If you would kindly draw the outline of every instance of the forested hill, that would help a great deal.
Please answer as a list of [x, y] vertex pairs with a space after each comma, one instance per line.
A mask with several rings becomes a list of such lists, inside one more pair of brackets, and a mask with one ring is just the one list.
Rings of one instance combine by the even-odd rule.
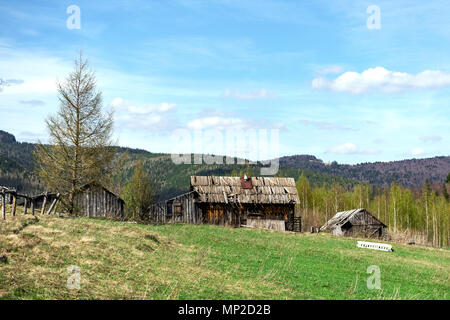
[[0, 186], [8, 186], [16, 188], [21, 191], [36, 191], [41, 190], [41, 186], [39, 180], [32, 174], [33, 170], [33, 151], [35, 147], [35, 144], [29, 143], [23, 143], [17, 142], [14, 136], [4, 131], [0, 130]]
[[[427, 177], [431, 182], [442, 183], [450, 171], [450, 157], [439, 157], [424, 159], [417, 159], [389, 162], [366, 163], [355, 165], [349, 165], [333, 163], [327, 164], [313, 156], [307, 155], [281, 157], [279, 175], [297, 178], [303, 171], [311, 183], [317, 185], [336, 181], [343, 186], [351, 186], [358, 181], [367, 181], [375, 185], [389, 185], [395, 177], [399, 184], [410, 187], [421, 187]], [[144, 161], [144, 166], [159, 185], [159, 198], [167, 198], [188, 190], [190, 175], [226, 175], [237, 174], [247, 169], [245, 165], [176, 165], [170, 160], [170, 155], [153, 153], [143, 150], [117, 147], [117, 152], [122, 153], [128, 150], [129, 158], [125, 163], [121, 175], [120, 181], [124, 182], [131, 174], [136, 160], [140, 159]], [[44, 187], [33, 173], [34, 160], [32, 152], [36, 145], [31, 143], [17, 142], [13, 135], [0, 130], [0, 185], [16, 187], [18, 190], [32, 193], [42, 191]], [[259, 175], [259, 167], [252, 167], [252, 174]]]
[[385, 185], [389, 185], [394, 179], [400, 184], [406, 187], [417, 187], [422, 186], [427, 178], [432, 182], [438, 183], [442, 183], [450, 171], [450, 156], [444, 156], [421, 159], [413, 159], [397, 161], [385, 162], [363, 163], [354, 165], [339, 164], [335, 162], [329, 163], [325, 163], [313, 156], [307, 155], [297, 155], [280, 158], [280, 167], [287, 168], [306, 169], [322, 173], [336, 175], [353, 179], [360, 181], [368, 181], [372, 184], [380, 186]]

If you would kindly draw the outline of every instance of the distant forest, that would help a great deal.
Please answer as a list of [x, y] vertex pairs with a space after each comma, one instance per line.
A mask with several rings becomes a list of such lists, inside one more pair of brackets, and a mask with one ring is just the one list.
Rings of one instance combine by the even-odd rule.
[[[350, 190], [359, 182], [366, 182], [374, 186], [383, 187], [389, 187], [394, 180], [398, 185], [415, 189], [420, 189], [428, 178], [432, 189], [439, 190], [450, 170], [450, 157], [440, 157], [389, 162], [381, 162], [352, 165], [339, 164], [335, 162], [327, 164], [311, 155], [298, 155], [280, 158], [280, 168], [278, 176], [288, 176], [297, 179], [303, 172], [313, 186], [331, 185], [335, 182], [340, 184], [345, 190]], [[189, 175], [225, 175], [240, 174], [246, 172], [251, 175], [259, 175], [260, 164], [250, 166], [246, 165], [189, 165], [185, 164], [175, 165], [171, 160], [170, 155], [153, 153], [144, 150], [116, 147], [118, 154], [128, 153], [128, 157], [123, 166], [122, 170], [116, 180], [119, 193], [122, 184], [131, 176], [136, 160], [142, 160], [145, 168], [158, 186], [157, 199], [165, 199], [187, 191], [189, 187]], [[20, 191], [31, 193], [39, 193], [45, 189], [42, 183], [34, 172], [34, 161], [33, 152], [35, 144], [16, 141], [15, 137], [11, 134], [0, 130], [0, 185], [15, 187]]]

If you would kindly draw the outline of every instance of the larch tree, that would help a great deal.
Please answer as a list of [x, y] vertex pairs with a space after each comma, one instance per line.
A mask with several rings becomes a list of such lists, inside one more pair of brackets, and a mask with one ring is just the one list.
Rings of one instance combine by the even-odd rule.
[[102, 109], [102, 93], [97, 89], [95, 74], [89, 67], [87, 60], [80, 54], [74, 64], [74, 69], [63, 82], [57, 82], [57, 88], [59, 103], [59, 109], [57, 113], [47, 118], [46, 123], [49, 134], [49, 144], [45, 145], [40, 142], [34, 154], [36, 159], [38, 174], [50, 190], [63, 194], [62, 201], [68, 212], [73, 214], [76, 210], [74, 198], [80, 187], [89, 182], [96, 181], [107, 185], [113, 171], [113, 162], [115, 154], [111, 139], [113, 127], [113, 118], [112, 113], [105, 113]]

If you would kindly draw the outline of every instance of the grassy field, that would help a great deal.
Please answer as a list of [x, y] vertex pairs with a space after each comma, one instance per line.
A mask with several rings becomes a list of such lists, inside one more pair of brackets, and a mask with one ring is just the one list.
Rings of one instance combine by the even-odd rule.
[[[357, 248], [355, 239], [343, 239], [324, 234], [290, 234], [248, 229], [235, 229], [206, 225], [186, 225], [180, 224], [156, 226], [82, 218], [61, 218], [54, 216], [19, 216], [13, 217], [8, 216], [6, 221], [0, 221], [0, 255], [5, 253], [9, 261], [0, 263], [0, 299], [449, 299], [450, 289], [449, 279], [450, 263], [450, 250], [393, 244], [395, 252], [383, 252]], [[381, 271], [381, 290], [368, 290], [366, 282], [369, 276], [366, 272], [369, 265], [378, 265]], [[66, 288], [68, 276], [67, 267], [77, 265], [81, 271], [81, 288], [77, 290]]]

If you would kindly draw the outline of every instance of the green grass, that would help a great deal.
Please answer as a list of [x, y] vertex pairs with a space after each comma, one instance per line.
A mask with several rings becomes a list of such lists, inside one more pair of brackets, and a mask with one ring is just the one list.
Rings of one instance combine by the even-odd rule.
[[[38, 216], [39, 221], [20, 214], [0, 222], [0, 254], [7, 254], [8, 263], [0, 263], [0, 299], [449, 299], [450, 250], [410, 246], [393, 243], [394, 252], [385, 252], [356, 248], [356, 239], [340, 238], [325, 234], [292, 234], [249, 229], [234, 229], [208, 225], [192, 225], [178, 224], [154, 226], [83, 218], [59, 218], [55, 216]], [[81, 290], [66, 289], [67, 268], [70, 264], [81, 268]], [[366, 283], [369, 276], [366, 271], [370, 265], [378, 265], [381, 270], [381, 290], [368, 290]]]

